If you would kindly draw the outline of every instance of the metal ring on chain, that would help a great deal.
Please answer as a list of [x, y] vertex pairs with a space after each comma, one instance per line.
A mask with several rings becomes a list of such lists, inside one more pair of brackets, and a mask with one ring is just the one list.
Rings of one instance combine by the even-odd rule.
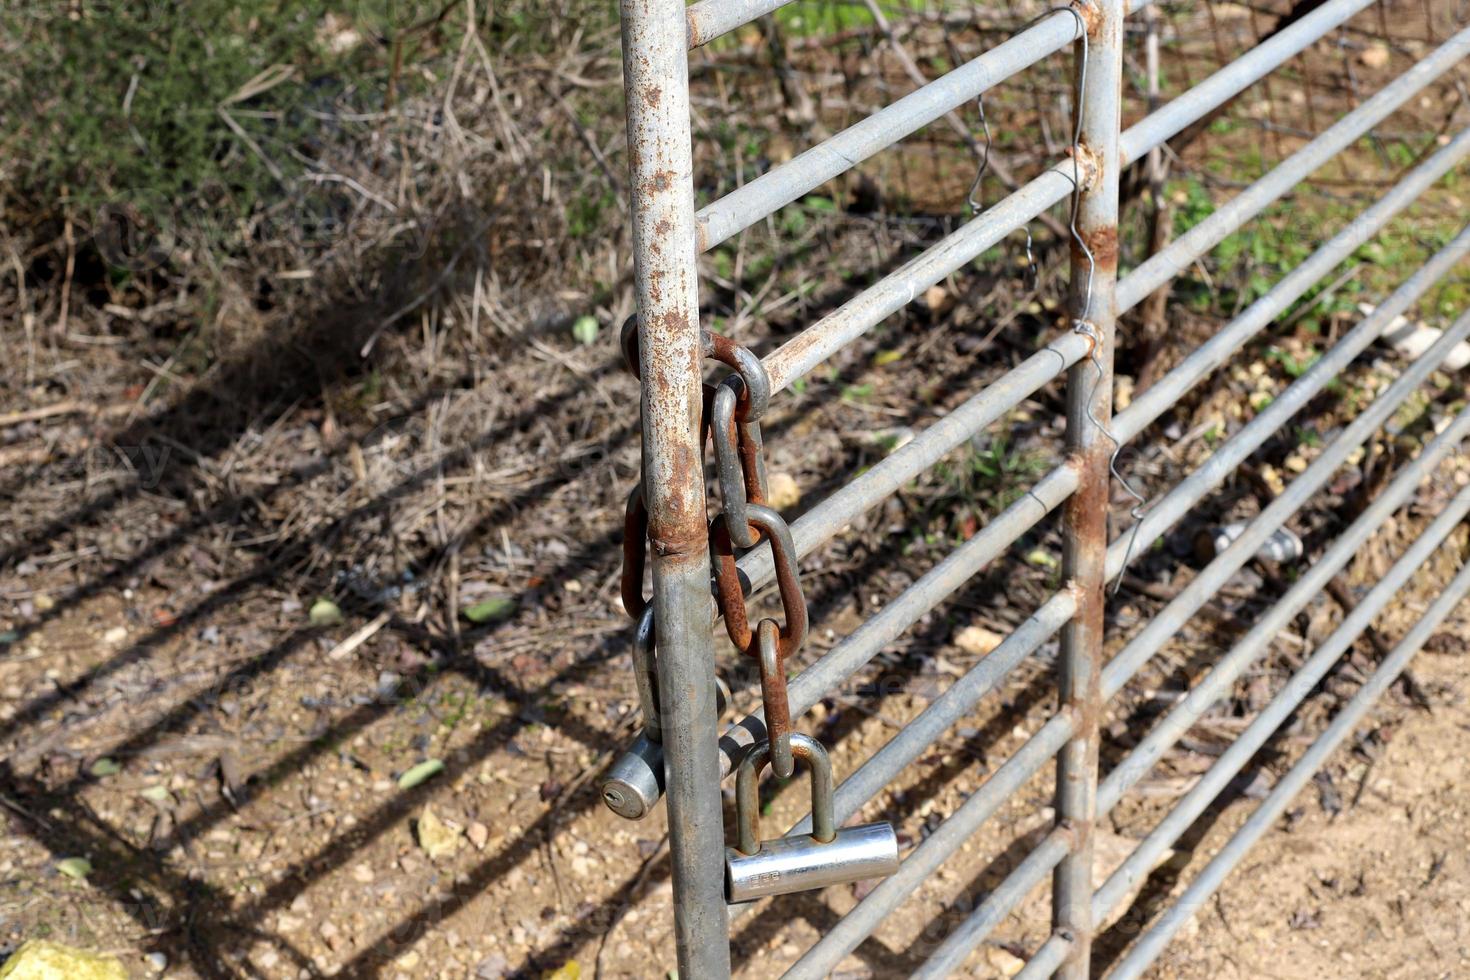
[[747, 504], [764, 504], [766, 497], [766, 479], [759, 423], [737, 421], [738, 395], [734, 385], [724, 382], [717, 389], [713, 401], [711, 425], [726, 528], [735, 546], [743, 548], [754, 547], [761, 539], [759, 531], [751, 526], [747, 512]]
[[635, 628], [632, 655], [635, 685], [642, 714], [645, 735], [652, 741], [661, 742], [661, 718], [655, 649], [656, 643], [653, 608], [650, 603], [639, 618]]
[[[771, 390], [769, 376], [760, 358], [749, 349], [724, 336], [701, 328], [701, 352], [704, 357], [718, 361], [733, 369], [743, 385], [740, 396], [742, 422], [757, 422], [763, 417], [769, 405]], [[637, 317], [633, 316], [626, 319], [620, 332], [620, 347], [626, 367], [635, 378], [641, 378]]]
[[[806, 603], [798, 576], [795, 547], [789, 527], [779, 514], [767, 506], [751, 504], [747, 508], [747, 514], [752, 525], [760, 529], [769, 540], [772, 550], [779, 593], [786, 619], [785, 625], [780, 629], [779, 654], [784, 661], [804, 644], [808, 626]], [[715, 576], [717, 603], [724, 618], [728, 635], [737, 648], [748, 656], [758, 656], [757, 642], [751, 630], [745, 605], [744, 590], [729, 534], [723, 519], [717, 518], [711, 524], [711, 558]]]
[[749, 423], [759, 422], [768, 409], [771, 393], [769, 376], [761, 359], [751, 350], [722, 335], [704, 330], [702, 337], [705, 344], [705, 356], [724, 364], [733, 369], [743, 386], [740, 396], [740, 420]]
[[625, 611], [632, 619], [639, 619], [649, 607], [649, 603], [642, 593], [644, 575], [647, 559], [647, 538], [649, 521], [640, 481], [628, 495], [625, 511], [623, 551], [623, 565], [621, 575], [621, 596]]
[[[711, 557], [715, 573], [715, 598], [731, 638], [743, 654], [758, 658], [771, 768], [781, 778], [790, 778], [795, 770], [785, 662], [803, 645], [808, 627], [807, 607], [798, 576], [795, 547], [789, 527], [777, 512], [766, 506], [766, 472], [759, 420], [768, 409], [772, 385], [762, 362], [751, 350], [721, 335], [701, 331], [702, 355], [726, 365], [735, 371], [716, 386], [704, 384], [700, 443], [713, 436], [724, 513], [709, 524]], [[647, 560], [649, 519], [641, 481], [628, 496], [625, 511], [624, 564], [620, 583], [624, 608], [637, 622], [632, 653], [635, 681], [648, 740], [661, 741], [660, 707], [656, 668], [656, 630], [654, 609], [642, 591]], [[786, 626], [771, 618], [763, 619], [752, 635], [734, 548], [750, 549], [764, 540], [771, 542]], [[620, 346], [626, 365], [636, 378], [640, 373], [637, 320], [630, 316], [621, 329]]]
[[767, 736], [771, 747], [770, 758], [772, 769], [779, 778], [789, 779], [795, 770], [791, 747], [791, 722], [784, 657], [779, 655], [779, 627], [774, 619], [762, 619], [757, 629], [762, 700]]

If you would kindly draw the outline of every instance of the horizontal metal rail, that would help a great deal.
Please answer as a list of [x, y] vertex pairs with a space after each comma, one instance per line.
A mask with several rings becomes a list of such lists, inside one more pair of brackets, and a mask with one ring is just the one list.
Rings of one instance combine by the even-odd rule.
[[[847, 680], [908, 628], [959, 588], [1065, 500], [1075, 486], [1076, 470], [1064, 463], [903, 592], [828, 653], [789, 682], [788, 693], [793, 712], [807, 710]], [[721, 739], [721, 773], [727, 775], [746, 747], [765, 735], [764, 715], [758, 710], [730, 728]], [[895, 739], [906, 744], [913, 739], [907, 730]], [[989, 675], [991, 658], [986, 659], [981, 677]], [[1038, 636], [1032, 649], [1048, 637]]]
[[[1077, 17], [1061, 9], [971, 61], [699, 210], [697, 249], [705, 252], [919, 129], [1069, 44], [1077, 35]], [[1135, 160], [1249, 85], [1369, 4], [1373, 0], [1332, 0], [1266, 41], [1122, 135], [1119, 149], [1126, 163]], [[1148, 4], [1134, 3], [1129, 12], [1136, 12]], [[1052, 203], [1071, 190], [1069, 183]]]
[[1065, 827], [1057, 827], [994, 889], [982, 904], [956, 928], [915, 973], [913, 977], [934, 980], [953, 975], [968, 954], [997, 928], [1014, 907], [1020, 903], [1067, 855], [1070, 844], [1070, 835]]
[[[1302, 408], [1390, 326], [1396, 318], [1470, 252], [1470, 227], [1466, 228], [1448, 245], [1417, 270], [1376, 309], [1333, 346], [1243, 428], [1219, 446], [1210, 458], [1149, 509], [1135, 527], [1125, 530], [1109, 549], [1107, 567], [1110, 579], [1122, 573], [1127, 561], [1147, 548], [1178, 521], [1209, 491], [1220, 484], [1234, 469]], [[1142, 661], [1126, 650], [1110, 664], [1103, 678], [1104, 697], [1111, 697]], [[1174, 629], [1181, 623], [1171, 620]], [[1164, 626], [1154, 635], [1162, 635]]]
[[[1172, 406], [1199, 381], [1224, 364], [1230, 356], [1271, 323], [1320, 280], [1367, 242], [1393, 218], [1470, 154], [1470, 129], [1466, 129], [1408, 174], [1387, 193], [1282, 278], [1277, 284], [1212, 336], [1154, 384], [1133, 399], [1129, 406], [1114, 418], [1113, 435], [1126, 444]], [[1131, 276], [1120, 280], [1120, 301], [1136, 294], [1129, 287]], [[1139, 300], [1134, 299], [1122, 308], [1127, 309]]]
[[[1452, 426], [1430, 443], [1329, 547], [1319, 560], [1306, 569], [1276, 604], [1259, 617], [1252, 628], [1105, 778], [1098, 793], [1099, 812], [1106, 813], [1210, 707], [1216, 703], [1250, 664], [1268, 648], [1271, 641], [1327, 582], [1351, 561], [1357, 549], [1409, 498], [1429, 469], [1470, 431], [1470, 420], [1463, 413]], [[1461, 338], [1470, 333], [1470, 313], [1465, 314], [1455, 335]], [[1449, 344], [1436, 352], [1436, 364], [1448, 353]], [[1104, 680], [1118, 686], [1121, 671]]]
[[[1470, 512], [1470, 489], [1462, 490], [1349, 613], [1338, 628], [1321, 644], [1271, 701], [1123, 863], [1113, 872], [1094, 896], [1094, 916], [1102, 918], [1114, 911], [1162, 857], [1312, 691], [1402, 587]], [[1469, 425], [1460, 428], [1460, 436], [1470, 429]], [[1460, 417], [1470, 420], [1470, 411]]]
[[[1076, 610], [1076, 597], [1070, 590], [1055, 594], [978, 664], [953, 684], [837, 788], [834, 807], [836, 820], [840, 823], [852, 817], [903, 769], [929, 748], [937, 737], [963, 717], [1023, 660], [1055, 635]], [[809, 812], [786, 831], [787, 835], [810, 833], [812, 826]], [[751, 905], [732, 912], [732, 921]], [[1061, 726], [1069, 734], [1073, 727], [1068, 723]]]
[[[1386, 329], [1388, 325], [1470, 251], [1470, 227], [1466, 228], [1326, 353], [1255, 418], [1218, 448], [1205, 463], [1183, 480], [1140, 520], [1138, 530], [1125, 530], [1109, 549], [1109, 575], [1121, 574], [1129, 552], [1138, 553], [1171, 526], [1254, 450], [1306, 405], [1308, 401]], [[1202, 575], [1168, 606], [1106, 666], [1102, 681], [1104, 697], [1113, 697], [1132, 676], [1235, 569], [1219, 577]], [[1343, 458], [1353, 446], [1341, 438], [1333, 442], [1314, 465], [1331, 458]], [[1279, 513], [1279, 497], [1265, 513]], [[1358, 442], [1368, 434], [1354, 423], [1348, 431], [1363, 433]], [[1258, 548], [1265, 537], [1252, 534]], [[1423, 358], [1410, 371], [1422, 368]]]
[[[748, 24], [789, 4], [793, 0], [701, 0], [689, 6], [687, 13], [689, 47], [693, 49], [704, 45], [717, 38]], [[1129, 13], [1135, 13], [1150, 5], [1154, 0], [1139, 0], [1130, 6]], [[1085, 8], [1085, 2], [1079, 5]]]
[[[1426, 472], [1466, 434], [1470, 421], [1462, 414], [1446, 437], [1443, 432], [1383, 491], [1322, 555], [1254, 625], [1248, 633], [1229, 651], [1109, 774], [1098, 790], [1098, 812], [1107, 813], [1153, 766], [1229, 689], [1267, 648], [1276, 636], [1323, 587], [1351, 561], [1355, 552], [1413, 493]], [[1470, 313], [1463, 320], [1470, 327]]]
[[[1120, 150], [1125, 162], [1134, 162], [1218, 106], [1251, 86], [1281, 64], [1372, 4], [1374, 0], [1330, 0], [1238, 57], [1200, 83], [1122, 133]], [[1130, 9], [1142, 9], [1135, 3]]]
[[1470, 590], [1470, 562], [1466, 563], [1424, 614], [1298, 762], [1280, 780], [1244, 825], [1208, 864], [1159, 921], [1148, 930], [1109, 976], [1114, 980], [1134, 980], [1148, 967], [1179, 928], [1199, 909], [1258, 840], [1284, 812], [1287, 806], [1357, 725]]
[[[904, 308], [927, 288], [944, 280], [1008, 235], [1066, 197], [1073, 190], [1071, 163], [1058, 164], [1022, 187], [801, 332], [764, 359], [774, 392], [783, 390], [888, 317]], [[1082, 168], [1082, 181], [1086, 184], [1090, 170]]]
[[1176, 276], [1226, 237], [1366, 133], [1436, 79], [1470, 54], [1470, 28], [1463, 29], [1269, 172], [1120, 281], [1119, 306], [1127, 310]]
[[[798, 334], [763, 360], [775, 392], [781, 391], [921, 294], [1072, 193], [1076, 176], [1086, 188], [1096, 175], [1086, 154], [1075, 166], [1072, 161], [1059, 162], [901, 267]], [[1134, 162], [1187, 126], [1235, 96], [1312, 43], [1319, 36], [1369, 4], [1372, 0], [1332, 0], [1123, 132], [1119, 140], [1122, 162]], [[1120, 280], [1120, 291], [1128, 280]]]
[[[1066, 849], [1050, 838], [1008, 876], [1001, 886], [935, 952], [918, 976], [942, 976], [954, 969], [1003, 919], [1006, 913], [1050, 872]], [[1339, 538], [1339, 543], [1321, 561], [1338, 565], [1323, 580], [1330, 578], [1347, 559], [1413, 492], [1428, 473], [1470, 433], [1470, 409], [1466, 410], [1395, 477], [1370, 508]], [[1198, 699], [1198, 711], [1188, 718], [1182, 714], [1168, 729], [1173, 738], [1155, 738], [1152, 734], [1118, 765], [1099, 788], [1097, 806], [1098, 819], [1105, 817], [1129, 786], [1144, 776], [1165, 750], [1219, 697]], [[1377, 426], [1444, 358], [1462, 336], [1470, 335], [1470, 314], [1453, 330], [1415, 363], [1421, 370], [1403, 377], [1373, 403], [1379, 411], [1370, 409], [1353, 422], [1369, 417]], [[1301, 490], [1309, 474], [1305, 472], [1287, 490], [1296, 495], [1278, 497], [1272, 507], [1285, 500], [1280, 518], [1263, 512], [1262, 517], [1273, 529], [1306, 500]], [[1242, 644], [1255, 638], [1257, 655], [1297, 609], [1273, 617], [1274, 629], [1260, 625]], [[1054, 936], [1038, 953], [1044, 963], [1064, 952], [1065, 937]], [[1223, 580], [1212, 574], [1213, 563], [1193, 581], [1198, 582], [1208, 578], [1213, 583], [1212, 594]], [[1320, 583], [1313, 588], [1301, 588], [1302, 604], [1322, 587]], [[1100, 920], [1111, 908], [1110, 904], [1094, 908], [1094, 918]], [[1105, 692], [1111, 687], [1107, 668], [1103, 679]], [[1258, 541], [1243, 552], [1248, 557], [1259, 545]], [[1215, 560], [1224, 568], [1224, 554]], [[1334, 446], [1348, 438], [1346, 431]], [[1317, 489], [1325, 481], [1314, 480]], [[1180, 713], [1188, 699], [1175, 710]], [[1230, 662], [1234, 652], [1221, 663]], [[1240, 554], [1228, 556], [1232, 562]]]
[[783, 7], [793, 0], [702, 0], [689, 6], [686, 13], [688, 44], [691, 49], [702, 46], [717, 38]]
[[[1309, 694], [1415, 572], [1470, 512], [1470, 490], [1463, 490], [1454, 499], [1291, 678], [1267, 707], [1260, 713], [1094, 894], [1092, 913], [1096, 921], [1104, 921], [1115, 912], [1167, 852]], [[1055, 933], [1036, 953], [1019, 976], [1026, 977], [1064, 953], [1068, 942]], [[1457, 440], [1470, 431], [1470, 409], [1462, 414]]]
[[1053, 974], [1059, 964], [1065, 959], [1074, 943], [1071, 939], [1059, 932], [1055, 932], [1048, 940], [1027, 962], [1021, 971], [1016, 974], [1016, 980], [1045, 980]]
[[795, 980], [823, 978], [873, 931], [885, 916], [902, 903], [1014, 793], [1054, 757], [1076, 726], [1073, 719], [1065, 713], [1054, 716], [995, 772], [962, 805], [907, 856], [896, 873], [880, 882], [864, 899], [835, 925], [783, 976]]
[[702, 252], [712, 248], [919, 129], [1071, 43], [1078, 35], [1078, 18], [1065, 10], [1047, 15], [1036, 24], [923, 87], [907, 95], [698, 211], [697, 248]]
[[[1069, 590], [1055, 594], [972, 669], [955, 682], [838, 787], [835, 810], [839, 821], [851, 817], [907, 766], [916, 760], [945, 731], [964, 717], [1022, 661], [1055, 635], [1076, 610], [1076, 598]], [[810, 833], [812, 820], [808, 815], [796, 823], [787, 833]]]
[[[1031, 356], [859, 476], [825, 499], [791, 526], [798, 556], [809, 555], [862, 513], [893, 494], [986, 426], [990, 425], [1086, 355], [1089, 341], [1079, 334], [1067, 333]], [[753, 590], [774, 579], [774, 566], [768, 542], [747, 553], [739, 561], [740, 574]]]

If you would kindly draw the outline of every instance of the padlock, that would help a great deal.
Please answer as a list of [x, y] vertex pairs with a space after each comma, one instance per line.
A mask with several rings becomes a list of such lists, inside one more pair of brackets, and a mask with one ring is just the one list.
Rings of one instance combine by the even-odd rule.
[[[664, 793], [663, 755], [661, 746], [662, 728], [657, 679], [653, 608], [650, 604], [641, 617], [634, 634], [633, 659], [635, 684], [643, 717], [643, 730], [631, 747], [618, 758], [602, 778], [601, 791], [605, 804], [615, 813], [627, 819], [637, 820], [647, 816]], [[715, 676], [717, 717], [723, 719], [731, 701], [730, 688], [718, 671]]]
[[833, 782], [830, 760], [821, 745], [805, 733], [793, 732], [790, 737], [793, 757], [804, 760], [811, 775], [812, 834], [761, 841], [758, 824], [758, 778], [770, 758], [769, 741], [755, 742], [742, 758], [737, 773], [736, 796], [737, 846], [726, 848], [726, 899], [731, 904], [893, 874], [899, 866], [897, 839], [891, 824], [883, 822], [836, 830], [834, 817]]

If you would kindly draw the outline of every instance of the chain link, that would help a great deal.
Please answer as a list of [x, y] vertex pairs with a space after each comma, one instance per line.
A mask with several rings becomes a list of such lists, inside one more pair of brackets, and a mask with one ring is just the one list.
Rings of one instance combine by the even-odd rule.
[[[716, 385], [705, 384], [699, 442], [713, 441], [722, 512], [709, 523], [709, 538], [715, 601], [731, 641], [742, 654], [758, 660], [767, 736], [771, 742], [771, 768], [780, 778], [790, 778], [794, 771], [785, 663], [803, 647], [808, 627], [807, 607], [799, 579], [793, 537], [784, 519], [767, 504], [767, 481], [760, 421], [769, 407], [772, 384], [761, 360], [749, 349], [711, 331], [701, 331], [703, 356], [732, 368], [732, 373]], [[642, 592], [647, 556], [648, 515], [641, 481], [627, 496], [621, 592], [624, 608], [636, 622], [632, 662], [647, 737], [661, 741], [656, 666], [656, 631], [653, 608]], [[768, 617], [751, 630], [735, 549], [754, 548], [765, 540], [771, 544], [785, 625]], [[640, 375], [636, 318], [631, 316], [624, 324], [619, 341], [627, 368], [636, 378]]]

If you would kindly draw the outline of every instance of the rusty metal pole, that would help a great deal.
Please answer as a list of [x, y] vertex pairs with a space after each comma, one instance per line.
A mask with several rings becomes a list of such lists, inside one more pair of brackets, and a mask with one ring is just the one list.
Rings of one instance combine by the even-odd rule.
[[1070, 942], [1068, 956], [1056, 974], [1064, 980], [1088, 980], [1093, 928], [1090, 910], [1092, 891], [1092, 840], [1098, 770], [1098, 732], [1101, 703], [1099, 680], [1102, 667], [1110, 457], [1116, 447], [1109, 436], [1115, 320], [1123, 11], [1122, 0], [1091, 0], [1081, 9], [1089, 28], [1085, 62], [1079, 49], [1079, 153], [1094, 169], [1092, 181], [1083, 185], [1077, 216], [1078, 241], [1071, 242], [1071, 309], [1075, 327], [1096, 340], [1093, 352], [1069, 370], [1067, 396], [1067, 449], [1080, 468], [1080, 482], [1064, 511], [1063, 576], [1079, 597], [1077, 611], [1063, 631], [1059, 671], [1059, 700], [1076, 718], [1074, 734], [1057, 757], [1056, 820], [1070, 832], [1070, 849], [1053, 874], [1053, 927]]
[[700, 435], [702, 351], [700, 344], [685, 7], [684, 0], [621, 0], [621, 17], [642, 385], [643, 475], [651, 546], [658, 669], [679, 976], [693, 978], [727, 978], [731, 970], [724, 886], [724, 852], [704, 469]]

